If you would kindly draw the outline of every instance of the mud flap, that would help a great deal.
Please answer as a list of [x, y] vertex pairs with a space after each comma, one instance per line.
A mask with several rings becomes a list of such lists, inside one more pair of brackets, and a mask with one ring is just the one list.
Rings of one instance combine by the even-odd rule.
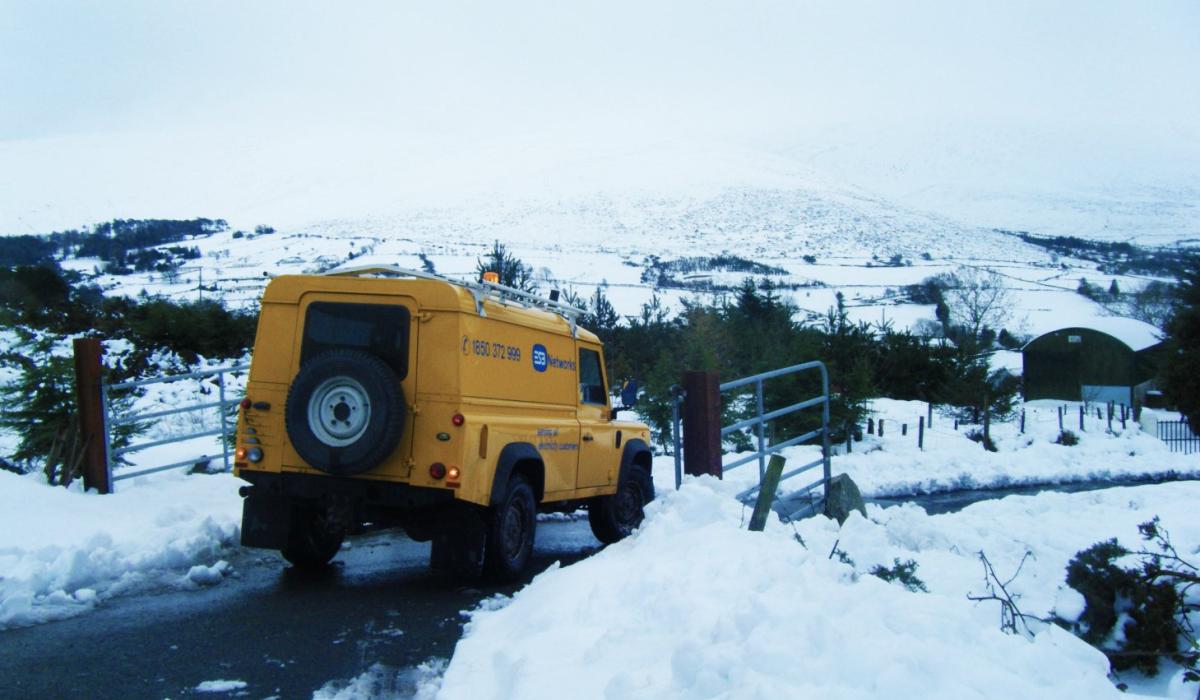
[[287, 498], [279, 495], [253, 494], [244, 498], [241, 534], [241, 544], [246, 547], [251, 547], [280, 550], [287, 546], [290, 522], [290, 504]]
[[487, 524], [478, 508], [465, 504], [457, 504], [445, 512], [439, 519], [437, 530], [432, 539], [431, 558], [431, 568], [465, 578], [479, 578], [482, 574], [487, 537]]

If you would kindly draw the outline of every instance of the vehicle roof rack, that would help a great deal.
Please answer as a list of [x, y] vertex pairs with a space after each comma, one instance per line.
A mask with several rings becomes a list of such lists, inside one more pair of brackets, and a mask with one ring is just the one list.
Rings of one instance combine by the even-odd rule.
[[527, 308], [537, 308], [561, 315], [570, 325], [572, 334], [577, 335], [578, 317], [588, 314], [586, 310], [539, 296], [535, 294], [507, 286], [486, 281], [473, 282], [456, 279], [437, 274], [400, 267], [396, 265], [370, 265], [334, 270], [324, 273], [327, 276], [354, 276], [377, 275], [392, 277], [410, 277], [444, 282], [465, 288], [473, 294], [477, 313], [483, 317], [487, 317], [483, 304], [485, 300]]

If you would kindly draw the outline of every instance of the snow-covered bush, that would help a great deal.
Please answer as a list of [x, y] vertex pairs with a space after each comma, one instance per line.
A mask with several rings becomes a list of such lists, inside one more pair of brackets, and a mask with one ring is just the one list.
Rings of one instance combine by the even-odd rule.
[[1067, 584], [1084, 596], [1086, 606], [1077, 621], [1058, 621], [1105, 653], [1116, 670], [1137, 669], [1151, 676], [1157, 674], [1161, 659], [1169, 658], [1189, 669], [1188, 680], [1200, 681], [1197, 671], [1200, 649], [1189, 614], [1200, 610], [1190, 592], [1200, 581], [1200, 569], [1180, 557], [1157, 518], [1137, 526], [1142, 538], [1151, 548], [1132, 551], [1119, 544], [1115, 538], [1095, 544], [1077, 554], [1067, 566]]

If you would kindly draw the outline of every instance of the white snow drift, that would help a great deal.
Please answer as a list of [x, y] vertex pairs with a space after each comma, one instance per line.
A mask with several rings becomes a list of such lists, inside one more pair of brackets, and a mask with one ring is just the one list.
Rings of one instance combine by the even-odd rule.
[[[1031, 559], [1012, 585], [1030, 613], [1047, 614], [1060, 599], [1063, 615], [1079, 614], [1077, 596], [1060, 594], [1065, 564], [1074, 552], [1111, 535], [1136, 542], [1136, 523], [1158, 514], [1189, 552], [1200, 539], [1200, 531], [1190, 514], [1200, 485], [1188, 483], [1128, 488], [1076, 495], [1046, 494], [975, 505], [956, 515], [926, 516], [920, 508], [870, 509], [871, 521], [854, 514], [843, 529], [824, 517], [802, 522], [794, 529], [773, 519], [763, 534], [745, 531], [746, 512], [730, 496], [733, 486], [701, 478], [656, 503], [637, 535], [577, 564], [543, 573], [506, 605], [485, 605], [475, 612], [444, 677], [440, 698], [459, 698], [639, 698], [826, 697], [1012, 698], [1122, 697], [1106, 676], [1109, 666], [1101, 653], [1058, 627], [1044, 626], [1030, 639], [1000, 632], [996, 605], [967, 601], [966, 594], [984, 592], [977, 552], [985, 551], [998, 571], [1010, 576], [1028, 551]], [[916, 559], [929, 593], [912, 592], [864, 573], [874, 564], [892, 564], [893, 558]], [[835, 546], [856, 562], [851, 566], [830, 556]]]
[[213, 585], [231, 570], [219, 557], [224, 549], [237, 543], [242, 508], [237, 489], [243, 482], [228, 475], [187, 475], [179, 471], [123, 482], [116, 494], [103, 495], [46, 486], [40, 475], [19, 476], [0, 471], [0, 629], [67, 617], [88, 610], [108, 597], [151, 583], [182, 586]]

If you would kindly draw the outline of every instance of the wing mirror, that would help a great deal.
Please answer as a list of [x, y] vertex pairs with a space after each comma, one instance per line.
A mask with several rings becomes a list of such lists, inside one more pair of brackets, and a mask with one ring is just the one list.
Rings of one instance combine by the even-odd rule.
[[612, 408], [610, 418], [615, 419], [619, 411], [624, 410], [629, 410], [637, 403], [639, 386], [636, 380], [627, 380], [622, 386], [620, 394], [621, 404], [622, 405]]

